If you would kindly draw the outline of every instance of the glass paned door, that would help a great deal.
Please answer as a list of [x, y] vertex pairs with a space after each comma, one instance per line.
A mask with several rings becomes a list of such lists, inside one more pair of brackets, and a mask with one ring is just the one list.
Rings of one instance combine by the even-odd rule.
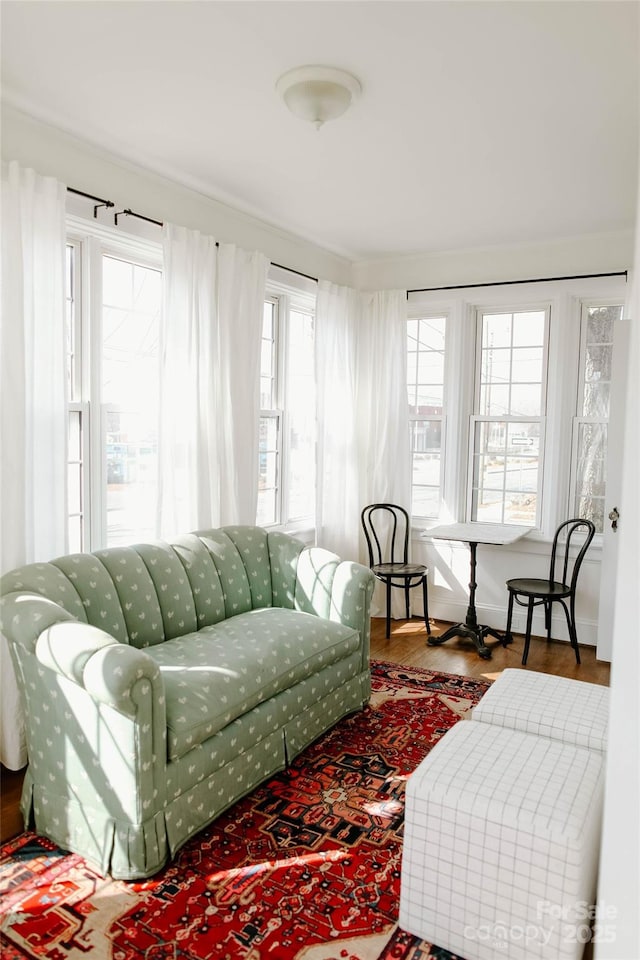
[[592, 521], [598, 533], [603, 533], [605, 524], [605, 499], [606, 487], [610, 405], [614, 350], [614, 326], [621, 318], [623, 308], [619, 305], [589, 305], [584, 307], [582, 319], [582, 342], [580, 380], [577, 416], [576, 421], [575, 451], [574, 514]]

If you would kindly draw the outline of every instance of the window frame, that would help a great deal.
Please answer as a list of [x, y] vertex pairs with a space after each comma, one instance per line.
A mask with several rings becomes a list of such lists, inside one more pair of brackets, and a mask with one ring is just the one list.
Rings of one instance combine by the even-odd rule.
[[[435, 521], [442, 513], [444, 497], [444, 489], [447, 443], [447, 418], [448, 378], [449, 338], [449, 315], [443, 311], [422, 311], [419, 316], [410, 314], [407, 318], [407, 339], [408, 337], [408, 323], [417, 321], [444, 320], [444, 328], [442, 413], [438, 414], [421, 416], [408, 412], [408, 418], [410, 433], [410, 478], [411, 488], [410, 492], [411, 514], [418, 522]], [[413, 467], [414, 446], [413, 441], [413, 423], [439, 423], [441, 433], [438, 493], [438, 511], [436, 515], [414, 514], [413, 509], [414, 496]], [[419, 349], [416, 353], [416, 361], [418, 363]], [[407, 371], [407, 387], [409, 383], [408, 370]], [[417, 382], [413, 385], [418, 386]]]
[[[521, 303], [509, 302], [499, 305], [479, 305], [475, 307], [475, 363], [473, 381], [473, 409], [469, 418], [465, 521], [470, 522], [490, 522], [474, 519], [473, 512], [475, 438], [478, 423], [538, 423], [540, 434], [536, 499], [536, 511], [533, 529], [541, 530], [545, 492], [544, 485], [548, 391], [549, 346], [552, 306], [547, 300], [536, 302], [530, 301]], [[482, 387], [483, 321], [486, 315], [497, 314], [512, 315], [530, 312], [545, 313], [542, 348], [541, 393], [541, 412], [538, 416], [486, 415], [479, 413]], [[514, 524], [503, 520], [499, 523], [510, 526], [528, 526], [528, 524]]]
[[77, 417], [78, 424], [77, 429], [79, 440], [79, 459], [72, 459], [70, 450], [67, 451], [67, 470], [76, 465], [79, 469], [79, 492], [80, 500], [79, 511], [72, 510], [68, 490], [67, 501], [67, 526], [70, 544], [72, 540], [70, 530], [72, 518], [78, 518], [80, 523], [78, 551], [86, 549], [91, 520], [90, 447], [89, 439], [90, 433], [88, 425], [89, 405], [83, 396], [83, 384], [86, 380], [84, 372], [86, 366], [87, 336], [83, 329], [82, 318], [84, 313], [83, 296], [86, 285], [83, 281], [83, 251], [82, 240], [66, 235], [66, 248], [71, 248], [72, 254], [70, 265], [71, 277], [71, 316], [67, 316], [67, 322], [72, 324], [69, 332], [71, 352], [74, 359], [71, 374], [67, 399], [67, 422], [68, 438], [71, 434], [71, 417]]
[[286, 295], [286, 330], [281, 342], [282, 369], [284, 370], [284, 389], [282, 426], [283, 432], [283, 462], [282, 491], [285, 506], [284, 529], [288, 531], [297, 531], [315, 528], [316, 516], [315, 512], [317, 476], [315, 456], [315, 433], [313, 438], [314, 444], [314, 466], [313, 470], [314, 482], [313, 507], [311, 513], [303, 515], [293, 515], [291, 508], [291, 471], [290, 466], [292, 459], [291, 443], [292, 419], [292, 404], [288, 395], [290, 383], [290, 366], [292, 360], [288, 352], [293, 312], [310, 317], [314, 341], [313, 345], [314, 361], [313, 387], [315, 392], [316, 385], [315, 376], [315, 339], [316, 301], [315, 297], [301, 295], [299, 291], [291, 290]]
[[290, 413], [287, 392], [290, 357], [286, 354], [292, 313], [297, 312], [310, 316], [314, 325], [316, 314], [316, 283], [300, 278], [299, 284], [285, 281], [274, 275], [281, 272], [272, 269], [266, 285], [265, 302], [275, 302], [275, 324], [276, 336], [275, 357], [276, 381], [274, 387], [275, 408], [271, 410], [261, 410], [260, 416], [277, 417], [278, 441], [277, 466], [278, 497], [276, 507], [277, 520], [270, 524], [263, 524], [269, 529], [300, 533], [309, 532], [315, 529], [315, 506], [312, 514], [299, 517], [290, 516], [290, 487], [289, 464], [291, 460], [290, 439]]
[[[431, 522], [415, 516], [411, 523], [417, 532], [442, 523], [463, 521], [468, 517], [470, 423], [474, 413], [477, 355], [477, 310], [487, 308], [498, 312], [516, 306], [518, 310], [546, 303], [550, 305], [546, 377], [546, 413], [544, 430], [541, 509], [538, 527], [526, 535], [526, 550], [535, 552], [537, 543], [545, 551], [560, 522], [567, 517], [571, 499], [571, 476], [575, 469], [572, 441], [578, 391], [578, 357], [582, 303], [624, 304], [627, 290], [625, 274], [606, 275], [520, 283], [512, 282], [418, 291], [408, 295], [408, 317], [417, 318], [425, 313], [447, 315], [449, 388], [447, 392], [446, 455], [443, 510], [439, 518]], [[595, 557], [601, 549], [602, 536], [597, 534], [589, 552]]]
[[[274, 421], [276, 430], [274, 506], [274, 521], [267, 523], [257, 517], [255, 521], [266, 527], [272, 528], [280, 526], [282, 522], [284, 500], [282, 488], [283, 472], [283, 424], [284, 410], [282, 405], [283, 351], [281, 331], [281, 306], [278, 296], [266, 294], [264, 302], [272, 304], [272, 351], [271, 396], [272, 406], [268, 408], [260, 408], [260, 424], [264, 420]], [[261, 334], [261, 343], [265, 340]], [[261, 381], [263, 379], [261, 366]]]
[[84, 520], [81, 550], [85, 551], [103, 548], [107, 545], [107, 505], [106, 406], [102, 400], [101, 359], [102, 333], [102, 256], [108, 256], [162, 272], [163, 263], [162, 244], [158, 242], [124, 233], [122, 229], [95, 223], [69, 214], [66, 219], [66, 243], [76, 250], [76, 274], [79, 290], [74, 291], [79, 308], [75, 317], [74, 342], [80, 356], [76, 399], [67, 401], [68, 414], [79, 413], [84, 458], [81, 483]]

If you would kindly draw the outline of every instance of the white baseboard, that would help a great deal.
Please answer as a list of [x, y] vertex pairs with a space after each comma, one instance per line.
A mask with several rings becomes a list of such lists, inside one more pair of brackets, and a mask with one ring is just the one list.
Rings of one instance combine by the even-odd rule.
[[[431, 618], [456, 623], [465, 621], [467, 610], [467, 604], [456, 601], [442, 601], [430, 595], [429, 600], [429, 613]], [[476, 604], [478, 622], [492, 627], [497, 630], [505, 630], [507, 617], [507, 608]], [[597, 646], [597, 622], [578, 618], [576, 625], [579, 645]], [[552, 639], [569, 641], [569, 637], [565, 616], [558, 603], [553, 606], [558, 610], [552, 616]], [[526, 610], [514, 610], [512, 621], [512, 632], [523, 634], [526, 627]], [[546, 632], [543, 612], [534, 612], [532, 632], [534, 636], [546, 637]], [[412, 601], [412, 615], [422, 616], [422, 600], [416, 596]]]

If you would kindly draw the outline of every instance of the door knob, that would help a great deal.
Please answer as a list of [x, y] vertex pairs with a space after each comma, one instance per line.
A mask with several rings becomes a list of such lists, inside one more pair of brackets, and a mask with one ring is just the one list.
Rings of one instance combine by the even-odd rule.
[[617, 529], [617, 525], [620, 514], [616, 506], [609, 512], [608, 516], [611, 521], [611, 526], [614, 531], [618, 530]]

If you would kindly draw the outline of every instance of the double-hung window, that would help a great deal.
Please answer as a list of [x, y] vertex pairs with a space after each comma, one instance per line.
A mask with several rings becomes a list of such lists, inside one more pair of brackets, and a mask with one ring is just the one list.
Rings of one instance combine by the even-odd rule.
[[[407, 352], [410, 447], [413, 466], [412, 515], [417, 526], [429, 527], [433, 522], [468, 521], [511, 524], [535, 530], [527, 542], [551, 539], [560, 521], [577, 515], [591, 520], [602, 535], [608, 510], [606, 484], [612, 492], [620, 478], [607, 476], [607, 469], [617, 469], [609, 448], [619, 440], [609, 419], [611, 399], [622, 406], [625, 324], [622, 320], [625, 285], [623, 277], [574, 277], [560, 280], [463, 287], [447, 292], [440, 289], [410, 293], [407, 327]], [[441, 490], [438, 495], [436, 462], [430, 460], [439, 447]], [[439, 359], [446, 344], [444, 363]]]
[[536, 526], [540, 517], [544, 423], [546, 399], [546, 360], [549, 312], [545, 307], [500, 312], [478, 311], [478, 341], [474, 411], [471, 426], [471, 501], [469, 514], [470, 520]]
[[264, 303], [261, 363], [261, 406], [259, 452], [259, 481], [257, 523], [264, 526], [279, 525], [292, 528], [312, 525], [315, 513], [315, 385], [314, 362], [314, 322], [315, 300], [311, 297], [277, 286]]
[[88, 467], [89, 457], [87, 420], [88, 406], [82, 399], [83, 378], [81, 312], [81, 244], [76, 242], [66, 244], [65, 286], [66, 304], [66, 329], [68, 424], [68, 538], [70, 551], [79, 552], [88, 544], [87, 525], [89, 518], [89, 482]]
[[161, 271], [143, 263], [104, 253], [101, 257], [102, 274], [101, 335], [98, 351], [101, 370], [99, 388], [102, 414], [101, 435], [101, 454], [106, 460], [106, 493], [104, 507], [106, 526], [106, 542], [111, 546], [151, 539], [156, 535], [157, 517], [157, 446], [159, 391], [159, 355], [158, 348], [161, 294]]
[[68, 460], [68, 522], [70, 550], [82, 550], [119, 545], [152, 538], [156, 535], [157, 477], [157, 437], [159, 366], [158, 344], [161, 295], [161, 253], [159, 245], [126, 241], [94, 227], [83, 233], [82, 226], [73, 226], [67, 248], [67, 322], [69, 455]]
[[[157, 536], [157, 440], [159, 405], [159, 337], [161, 304], [162, 246], [71, 218], [67, 251], [67, 339], [69, 450], [68, 469], [69, 483], [68, 522], [70, 550], [84, 550], [148, 540]], [[263, 314], [260, 389], [261, 400], [257, 524], [311, 527], [315, 510], [315, 406], [313, 334], [315, 299], [309, 292], [290, 291], [276, 283], [264, 303]]]
[[268, 525], [278, 523], [280, 519], [281, 494], [282, 428], [282, 410], [278, 402], [281, 395], [278, 357], [279, 331], [279, 315], [277, 298], [270, 298], [264, 302], [261, 348], [260, 390], [261, 409], [259, 439], [259, 473], [257, 519], [258, 525]]
[[409, 412], [412, 476], [412, 515], [421, 518], [437, 518], [440, 510], [442, 495], [444, 416], [445, 347], [446, 316], [435, 316], [409, 320], [407, 326], [407, 389]]

